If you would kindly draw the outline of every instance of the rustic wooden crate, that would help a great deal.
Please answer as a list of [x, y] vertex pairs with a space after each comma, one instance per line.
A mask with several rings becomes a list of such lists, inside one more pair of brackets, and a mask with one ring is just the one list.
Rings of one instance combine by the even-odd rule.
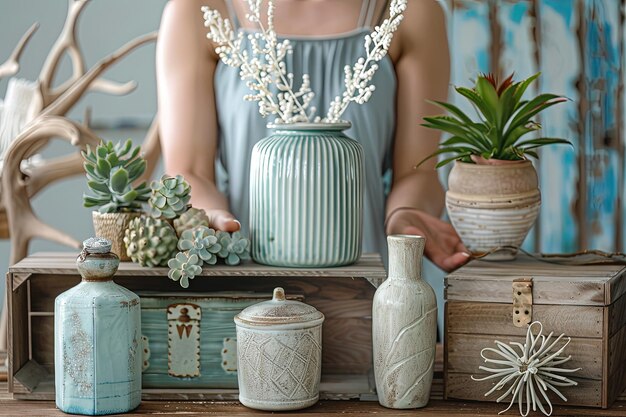
[[[445, 398], [469, 400], [494, 401], [499, 395], [483, 396], [496, 382], [489, 381], [477, 382], [470, 379], [471, 375], [485, 375], [477, 368], [484, 363], [479, 354], [483, 347], [495, 347], [493, 340], [522, 342], [528, 327], [516, 327], [513, 323], [513, 280], [532, 278], [532, 321], [541, 321], [545, 335], [554, 330], [555, 334], [564, 333], [573, 339], [565, 352], [574, 358], [566, 365], [583, 368], [572, 376], [580, 385], [562, 389], [570, 405], [575, 405], [608, 408], [626, 387], [626, 295], [625, 267], [616, 265], [566, 266], [547, 263], [525, 256], [519, 256], [516, 261], [498, 262], [474, 261], [447, 276], [445, 280], [445, 322], [444, 359]], [[561, 403], [556, 396], [551, 395], [553, 403]]]
[[[365, 255], [356, 264], [346, 267], [319, 269], [276, 268], [249, 263], [238, 267], [218, 266], [204, 269], [202, 274], [191, 282], [192, 290], [186, 290], [168, 278], [166, 268], [144, 268], [132, 263], [122, 263], [115, 279], [117, 283], [137, 292], [149, 290], [182, 296], [203, 293], [234, 291], [249, 291], [268, 294], [277, 286], [282, 286], [288, 294], [298, 294], [326, 315], [323, 327], [323, 353], [321, 398], [375, 400], [375, 385], [373, 380], [371, 342], [371, 304], [376, 286], [385, 279], [385, 270], [378, 255]], [[9, 268], [7, 283], [9, 318], [9, 357], [8, 386], [15, 399], [54, 399], [54, 300], [57, 295], [80, 282], [75, 265], [75, 255], [67, 253], [48, 253], [32, 255]], [[195, 388], [144, 388], [143, 399], [173, 399], [184, 400], [207, 399], [237, 399], [237, 390], [232, 388]]]

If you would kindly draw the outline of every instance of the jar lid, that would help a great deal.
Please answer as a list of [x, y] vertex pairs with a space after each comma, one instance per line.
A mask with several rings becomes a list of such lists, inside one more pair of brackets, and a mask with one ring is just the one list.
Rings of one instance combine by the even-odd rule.
[[235, 318], [236, 324], [241, 326], [248, 327], [288, 327], [302, 328], [311, 327], [321, 324], [324, 319], [324, 315], [314, 307], [298, 301], [286, 299], [283, 288], [278, 287], [274, 289], [272, 300], [258, 303], [248, 307], [239, 313]]
[[111, 251], [112, 243], [108, 240], [104, 238], [100, 237], [92, 237], [83, 241], [83, 250], [90, 254], [98, 254], [107, 253]]

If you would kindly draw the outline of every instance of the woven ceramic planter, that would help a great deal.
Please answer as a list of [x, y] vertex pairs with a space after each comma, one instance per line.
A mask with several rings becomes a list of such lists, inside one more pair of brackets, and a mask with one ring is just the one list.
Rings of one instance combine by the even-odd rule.
[[127, 213], [101, 213], [93, 210], [92, 214], [94, 229], [96, 236], [104, 238], [108, 240], [112, 243], [112, 247], [111, 251], [117, 255], [121, 261], [130, 261], [130, 259], [127, 255], [126, 251], [126, 247], [123, 241], [125, 232], [131, 220], [140, 216], [140, 213], [133, 212]]
[[247, 407], [269, 411], [281, 411], [302, 409], [313, 405], [318, 401], [322, 359], [322, 324], [325, 316], [312, 306], [297, 301], [287, 300], [283, 289], [279, 287], [274, 290], [272, 300], [256, 304], [245, 309], [235, 317], [237, 337], [237, 370], [240, 402]]
[[254, 146], [251, 162], [250, 193], [250, 231], [253, 259], [259, 263], [277, 266], [304, 267], [325, 267], [345, 265], [355, 262], [361, 253], [363, 206], [363, 151], [360, 144], [342, 133], [350, 124], [321, 124], [298, 124], [281, 126], [274, 134], [262, 140]]
[[[449, 176], [448, 187], [446, 194], [446, 207], [451, 221], [466, 247], [474, 254], [482, 254], [504, 246], [520, 246], [533, 225], [539, 213], [541, 199], [536, 171], [531, 162], [526, 160], [494, 165], [486, 165], [456, 162]], [[497, 260], [511, 259], [516, 256], [516, 250], [499, 250], [490, 255], [489, 259]]]

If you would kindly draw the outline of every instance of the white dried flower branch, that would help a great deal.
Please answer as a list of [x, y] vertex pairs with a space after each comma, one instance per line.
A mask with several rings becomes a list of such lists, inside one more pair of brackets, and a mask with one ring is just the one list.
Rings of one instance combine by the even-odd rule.
[[[252, 55], [243, 46], [244, 36], [242, 32], [236, 34], [229, 19], [224, 19], [218, 11], [203, 6], [205, 25], [209, 30], [207, 37], [216, 44], [216, 53], [225, 64], [240, 69], [240, 76], [254, 93], [246, 95], [243, 99], [257, 102], [261, 116], [276, 115], [275, 124], [308, 122], [312, 119], [316, 122], [339, 122], [343, 113], [351, 102], [362, 104], [368, 101], [375, 88], [370, 82], [378, 68], [378, 62], [387, 54], [393, 35], [402, 20], [408, 0], [392, 0], [390, 6], [390, 17], [377, 26], [371, 34], [365, 36], [364, 42], [366, 53], [365, 58], [361, 57], [352, 67], [348, 66], [344, 67], [345, 77], [344, 82], [346, 89], [341, 97], [337, 96], [330, 104], [327, 116], [323, 119], [314, 116], [316, 109], [309, 105], [314, 97], [308, 74], [304, 74], [299, 89], [294, 93], [294, 74], [287, 71], [284, 60], [287, 54], [293, 53], [289, 40], [278, 41], [274, 28], [274, 0], [268, 0], [267, 25], [261, 21], [261, 6], [264, 0], [246, 0], [250, 11], [245, 18], [258, 26], [259, 31], [246, 36], [251, 45]], [[272, 90], [272, 84], [277, 89], [276, 95]]]
[[404, 16], [403, 14], [407, 6], [407, 0], [392, 0], [390, 4], [390, 16], [379, 25], [375, 27], [373, 32], [365, 36], [364, 45], [366, 52], [365, 58], [361, 57], [352, 67], [345, 65], [344, 70], [344, 78], [345, 90], [341, 97], [337, 96], [330, 104], [327, 116], [321, 121], [326, 122], [339, 122], [343, 113], [351, 102], [362, 104], [368, 101], [375, 89], [375, 85], [369, 85], [378, 67], [378, 62], [387, 55], [394, 33], [398, 28]]
[[[546, 336], [542, 335], [543, 328], [541, 322], [534, 322], [528, 327], [525, 344], [514, 342], [507, 344], [495, 340], [498, 349], [486, 348], [481, 351], [481, 356], [487, 363], [491, 363], [501, 366], [496, 368], [480, 366], [481, 370], [492, 374], [478, 379], [472, 376], [472, 380], [481, 381], [499, 378], [500, 380], [484, 396], [488, 396], [496, 391], [507, 390], [495, 401], [500, 402], [510, 395], [511, 399], [508, 407], [498, 414], [508, 411], [517, 400], [520, 414], [525, 417], [529, 414], [532, 404], [532, 410], [537, 412], [537, 407], [545, 415], [550, 416], [554, 410], [547, 394], [550, 390], [560, 397], [563, 401], [567, 401], [566, 397], [559, 391], [558, 387], [576, 386], [576, 382], [561, 374], [575, 372], [581, 369], [565, 369], [560, 366], [571, 360], [571, 356], [561, 356], [572, 339], [567, 336], [567, 340], [558, 350], [552, 351], [566, 335], [562, 334], [553, 340], [553, 332]], [[540, 326], [537, 335], [533, 335], [533, 326]], [[496, 359], [485, 355], [486, 351], [496, 355]], [[542, 400], [548, 405], [548, 412], [543, 404]], [[526, 409], [522, 407], [526, 402]]]
[[[217, 45], [216, 52], [222, 61], [226, 64], [240, 69], [240, 76], [255, 93], [247, 95], [243, 99], [258, 102], [260, 114], [264, 117], [273, 114], [279, 116], [275, 123], [285, 123], [308, 122], [315, 109], [313, 107], [307, 114], [307, 109], [314, 95], [310, 88], [309, 76], [304, 74], [300, 88], [294, 93], [294, 77], [292, 73], [287, 73], [284, 57], [293, 50], [288, 39], [278, 42], [273, 23], [274, 5], [272, 0], [268, 2], [267, 28], [261, 21], [261, 0], [247, 0], [250, 11], [245, 17], [258, 26], [259, 32], [248, 34], [247, 38], [251, 44], [252, 54], [243, 48], [244, 36], [242, 32], [236, 35], [229, 19], [224, 19], [218, 11], [203, 7], [205, 25], [209, 30], [206, 36]], [[271, 91], [271, 85], [275, 85], [278, 91], [276, 95]]]

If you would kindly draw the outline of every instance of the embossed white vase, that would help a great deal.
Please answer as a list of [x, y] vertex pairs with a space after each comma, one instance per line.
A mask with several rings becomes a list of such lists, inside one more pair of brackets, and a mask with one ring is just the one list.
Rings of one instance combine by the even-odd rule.
[[252, 151], [250, 177], [250, 223], [251, 255], [256, 262], [269, 265], [295, 267], [327, 267], [351, 264], [360, 258], [361, 250], [363, 213], [363, 151], [360, 143], [346, 136], [342, 131], [350, 127], [350, 123], [298, 123], [278, 126], [275, 133], [257, 143]]
[[237, 368], [240, 403], [251, 408], [270, 411], [296, 410], [314, 405], [319, 400], [319, 385], [321, 376], [322, 352], [322, 324], [325, 316], [313, 307], [298, 301], [287, 300], [283, 289], [279, 287], [274, 290], [273, 300], [256, 304], [246, 308], [235, 317], [237, 336]]
[[424, 237], [405, 235], [388, 235], [389, 269], [388, 278], [376, 291], [373, 303], [372, 319], [373, 323], [373, 351], [376, 386], [379, 403], [384, 407], [400, 409], [420, 408], [427, 405], [430, 394], [435, 356], [437, 317], [436, 297], [430, 285], [421, 278], [422, 260], [425, 241]]

